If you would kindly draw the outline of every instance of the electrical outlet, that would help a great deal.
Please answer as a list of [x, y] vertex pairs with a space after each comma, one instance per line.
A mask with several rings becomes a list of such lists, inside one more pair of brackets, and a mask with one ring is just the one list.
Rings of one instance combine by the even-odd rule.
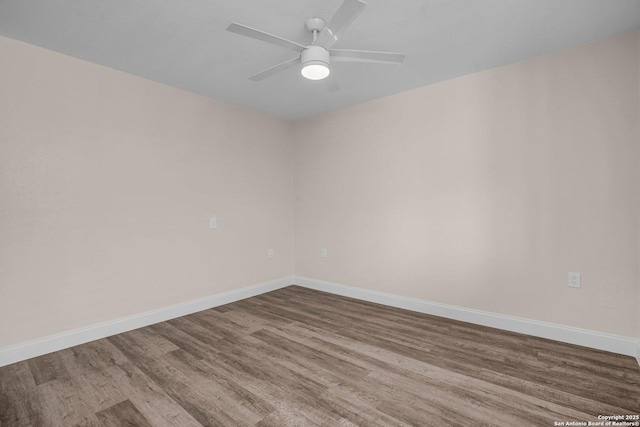
[[321, 257], [326, 258], [327, 256], [327, 249], [325, 248], [321, 248]]
[[217, 227], [217, 217], [211, 217], [210, 220], [210, 228], [212, 229], [216, 229]]
[[269, 250], [268, 248], [268, 256], [269, 258], [273, 258], [274, 256], [274, 249], [270, 248]]
[[581, 277], [580, 273], [570, 272], [568, 275], [568, 286], [574, 288], [580, 288], [581, 286]]

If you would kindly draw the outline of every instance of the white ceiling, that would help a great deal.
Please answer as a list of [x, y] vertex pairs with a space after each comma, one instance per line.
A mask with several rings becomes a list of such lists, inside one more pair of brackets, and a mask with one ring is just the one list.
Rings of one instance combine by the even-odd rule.
[[324, 82], [305, 81], [296, 66], [260, 82], [249, 81], [247, 77], [296, 56], [295, 52], [225, 31], [230, 22], [235, 21], [305, 44], [311, 40], [304, 28], [305, 18], [318, 16], [328, 20], [342, 4], [341, 0], [0, 0], [0, 35], [5, 36], [191, 91], [286, 118], [299, 118], [509, 63], [640, 28], [640, 0], [366, 0], [369, 5], [344, 33], [333, 48], [406, 52], [408, 58], [400, 65], [349, 63], [332, 63], [332, 72], [342, 89], [338, 92], [329, 92]]

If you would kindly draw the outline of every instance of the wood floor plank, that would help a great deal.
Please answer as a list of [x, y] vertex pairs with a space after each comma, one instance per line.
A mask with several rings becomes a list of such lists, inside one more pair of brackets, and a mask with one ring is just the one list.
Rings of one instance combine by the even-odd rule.
[[178, 349], [179, 347], [170, 341], [154, 332], [148, 327], [132, 330], [122, 335], [126, 335], [131, 344], [135, 346], [137, 350], [152, 357], [160, 356], [162, 355]]
[[[636, 392], [635, 381], [626, 381], [624, 387], [620, 387], [618, 382], [609, 378], [596, 377], [592, 375], [583, 375], [580, 370], [572, 369], [568, 375], [562, 364], [550, 364], [529, 355], [519, 353], [516, 358], [496, 352], [487, 352], [482, 343], [478, 343], [475, 352], [472, 345], [466, 344], [456, 336], [440, 336], [437, 340], [430, 334], [422, 336], [422, 342], [420, 334], [401, 333], [393, 328], [381, 328], [363, 324], [346, 328], [340, 325], [353, 324], [350, 317], [333, 314], [329, 322], [311, 310], [306, 310], [298, 304], [291, 308], [281, 304], [276, 307], [270, 307], [269, 311], [274, 312], [305, 324], [318, 326], [333, 333], [351, 337], [383, 347], [391, 348], [403, 355], [438, 364], [456, 372], [465, 372], [469, 375], [480, 364], [485, 368], [510, 375], [520, 379], [548, 386], [591, 399], [593, 394], [605, 389], [600, 399], [608, 404], [630, 410], [640, 407], [640, 393]], [[518, 368], [524, 361], [529, 369], [525, 371]], [[587, 349], [575, 346], [578, 354]], [[532, 338], [520, 334], [522, 340]], [[344, 320], [340, 324], [336, 318]], [[357, 309], [350, 312], [357, 313]]]
[[140, 413], [130, 400], [126, 400], [122, 402], [100, 411], [96, 414], [101, 423], [105, 427], [152, 427], [148, 420]]
[[[252, 336], [238, 338], [233, 341], [221, 340], [216, 358], [234, 367], [239, 371], [250, 372], [253, 378], [266, 378], [278, 385], [287, 377], [295, 378], [295, 381], [287, 382], [283, 385], [293, 390], [304, 391], [310, 391], [313, 395], [317, 395], [327, 387], [335, 384], [340, 381], [340, 377], [334, 373], [320, 368], [315, 364], [307, 364], [285, 350], [274, 347]], [[207, 361], [211, 361], [210, 357]]]
[[31, 359], [28, 362], [30, 369], [37, 386], [66, 376], [67, 376], [67, 372], [61, 361], [58, 353], [52, 353]]
[[[376, 375], [376, 370], [383, 372], [395, 370], [392, 364], [366, 363], [367, 355], [350, 352], [350, 357], [344, 357], [350, 351], [344, 347], [324, 345], [313, 346], [317, 352], [330, 352], [335, 349], [335, 355], [356, 364], [369, 365], [369, 374], [356, 380], [349, 381], [351, 396], [358, 395], [368, 395], [370, 400], [387, 400], [394, 396], [406, 404], [402, 411], [407, 415], [407, 403], [413, 406], [414, 420], [423, 417], [428, 417], [422, 419], [421, 423], [433, 422], [433, 423], [446, 421], [434, 415], [445, 411], [441, 410], [446, 406], [451, 390], [443, 390], [440, 384], [428, 384], [433, 391], [431, 395], [437, 397], [438, 405], [423, 396], [417, 396], [411, 393], [413, 389], [421, 389], [410, 379], [404, 378], [405, 372], [396, 376], [394, 385], [379, 380], [375, 385], [369, 379]], [[477, 419], [459, 416], [455, 421], [475, 424], [479, 423]], [[470, 406], [466, 404], [470, 397], [465, 388], [464, 399], [459, 396], [454, 396], [461, 400], [459, 405]], [[474, 407], [472, 413], [477, 416], [482, 414], [482, 408]], [[409, 391], [400, 388], [401, 383], [409, 384]], [[332, 392], [345, 386], [341, 385], [331, 389]], [[452, 418], [446, 420], [451, 423]], [[362, 399], [359, 404], [362, 405]], [[414, 409], [419, 406], [418, 410]]]
[[[332, 353], [347, 360], [360, 364], [375, 373], [388, 373], [394, 376], [394, 382], [400, 382], [403, 376], [408, 376], [421, 383], [413, 386], [417, 389], [438, 391], [438, 395], [442, 396], [450, 394], [449, 399], [462, 402], [475, 401], [481, 406], [492, 405], [501, 405], [503, 395], [509, 393], [514, 406], [518, 408], [517, 414], [512, 413], [510, 419], [505, 419], [503, 423], [508, 424], [515, 422], [514, 417], [525, 417], [528, 412], [536, 412], [541, 407], [547, 407], [549, 414], [561, 415], [567, 419], [590, 418], [587, 414], [580, 412], [490, 383], [436, 367], [410, 358], [405, 358], [394, 353], [374, 348], [370, 348], [355, 341], [332, 337], [334, 342], [328, 341], [321, 336], [303, 328], [292, 325], [288, 329], [292, 332], [288, 335], [294, 339], [298, 339], [319, 350]], [[497, 412], [501, 414], [511, 414], [509, 406], [503, 405]], [[608, 407], [608, 411], [620, 412], [621, 408]], [[591, 404], [596, 402], [587, 402]]]
[[333, 356], [321, 350], [313, 348], [267, 330], [259, 330], [251, 335], [277, 348], [285, 351], [297, 358], [301, 358], [314, 363], [321, 368], [337, 374], [345, 380], [361, 378], [369, 374], [370, 371], [358, 365]]
[[150, 378], [155, 382], [184, 409], [200, 423], [205, 426], [240, 426], [251, 425], [248, 419], [243, 418], [244, 413], [233, 407], [225, 407], [221, 404], [217, 388], [198, 387], [204, 383], [196, 377], [188, 375], [173, 366], [162, 358], [150, 358], [138, 347], [131, 345], [131, 339], [124, 334], [107, 338]]
[[327, 411], [321, 396], [327, 389], [323, 379], [312, 373], [302, 370], [294, 363], [289, 360], [267, 357], [262, 357], [265, 353], [261, 352], [257, 354], [248, 346], [235, 346], [231, 352], [224, 351], [219, 353], [215, 359], [209, 359], [201, 361], [209, 371], [219, 372], [224, 376], [229, 376], [238, 380], [249, 390], [258, 395], [267, 396], [270, 402], [276, 409], [270, 416], [266, 417], [264, 423], [275, 422], [274, 420], [285, 420], [289, 422], [297, 420], [295, 425], [338, 425], [340, 418], [332, 411]]
[[200, 340], [173, 326], [167, 322], [163, 322], [148, 327], [149, 330], [164, 338], [173, 344], [179, 349], [184, 350], [192, 354], [199, 359], [203, 358], [210, 353], [215, 352], [215, 347], [204, 343]]
[[138, 425], [143, 426], [427, 426], [431, 425], [516, 426], [550, 426], [556, 421], [595, 421], [598, 415], [640, 414], [640, 369], [633, 358], [338, 296], [295, 286], [290, 287], [0, 368], [0, 426]]
[[85, 401], [90, 404], [93, 410], [98, 412], [120, 402], [125, 398], [129, 399], [146, 418], [154, 425], [178, 425], [188, 427], [201, 426], [198, 422], [172, 399], [154, 382], [141, 371], [125, 356], [106, 339], [102, 339], [68, 349], [61, 352], [62, 359], [76, 381]]
[[215, 348], [215, 343], [224, 336], [218, 336], [211, 330], [189, 320], [185, 317], [178, 318], [167, 321], [166, 323], [179, 330], [189, 335], [204, 344], [209, 346], [211, 348]]
[[62, 427], [80, 425], [100, 425], [95, 415], [94, 409], [88, 401], [83, 398], [85, 397], [78, 386], [77, 379], [70, 376], [62, 379], [47, 382], [37, 387], [27, 398], [32, 412], [37, 413], [39, 420], [33, 424], [56, 427]]
[[27, 426], [39, 419], [39, 415], [31, 410], [28, 397], [36, 387], [34, 380], [27, 362], [24, 361], [0, 368], [0, 426]]
[[272, 412], [276, 409], [268, 402], [264, 398], [239, 384], [233, 377], [226, 375], [221, 375], [213, 370], [208, 369], [189, 353], [183, 350], [178, 350], [162, 357], [167, 361], [167, 362], [187, 375], [196, 383], [198, 387], [207, 389], [213, 391], [224, 407], [234, 408], [234, 417], [247, 419], [250, 424], [254, 424]]

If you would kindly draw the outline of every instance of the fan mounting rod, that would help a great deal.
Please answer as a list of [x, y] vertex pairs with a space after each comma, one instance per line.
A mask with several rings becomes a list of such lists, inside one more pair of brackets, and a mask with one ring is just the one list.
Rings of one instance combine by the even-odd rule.
[[314, 17], [306, 20], [305, 25], [308, 31], [313, 32], [315, 31], [319, 32], [321, 31], [325, 28], [326, 24], [323, 18]]
[[325, 21], [322, 18], [315, 17], [311, 18], [308, 18], [305, 23], [305, 26], [307, 30], [313, 33], [313, 43], [315, 43], [319, 32], [320, 32], [324, 29], [326, 25]]

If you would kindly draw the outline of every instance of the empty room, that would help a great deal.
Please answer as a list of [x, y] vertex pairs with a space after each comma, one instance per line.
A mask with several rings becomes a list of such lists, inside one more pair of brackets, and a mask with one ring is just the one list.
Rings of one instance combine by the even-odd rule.
[[0, 426], [640, 426], [640, 0], [135, 0], [0, 0]]

